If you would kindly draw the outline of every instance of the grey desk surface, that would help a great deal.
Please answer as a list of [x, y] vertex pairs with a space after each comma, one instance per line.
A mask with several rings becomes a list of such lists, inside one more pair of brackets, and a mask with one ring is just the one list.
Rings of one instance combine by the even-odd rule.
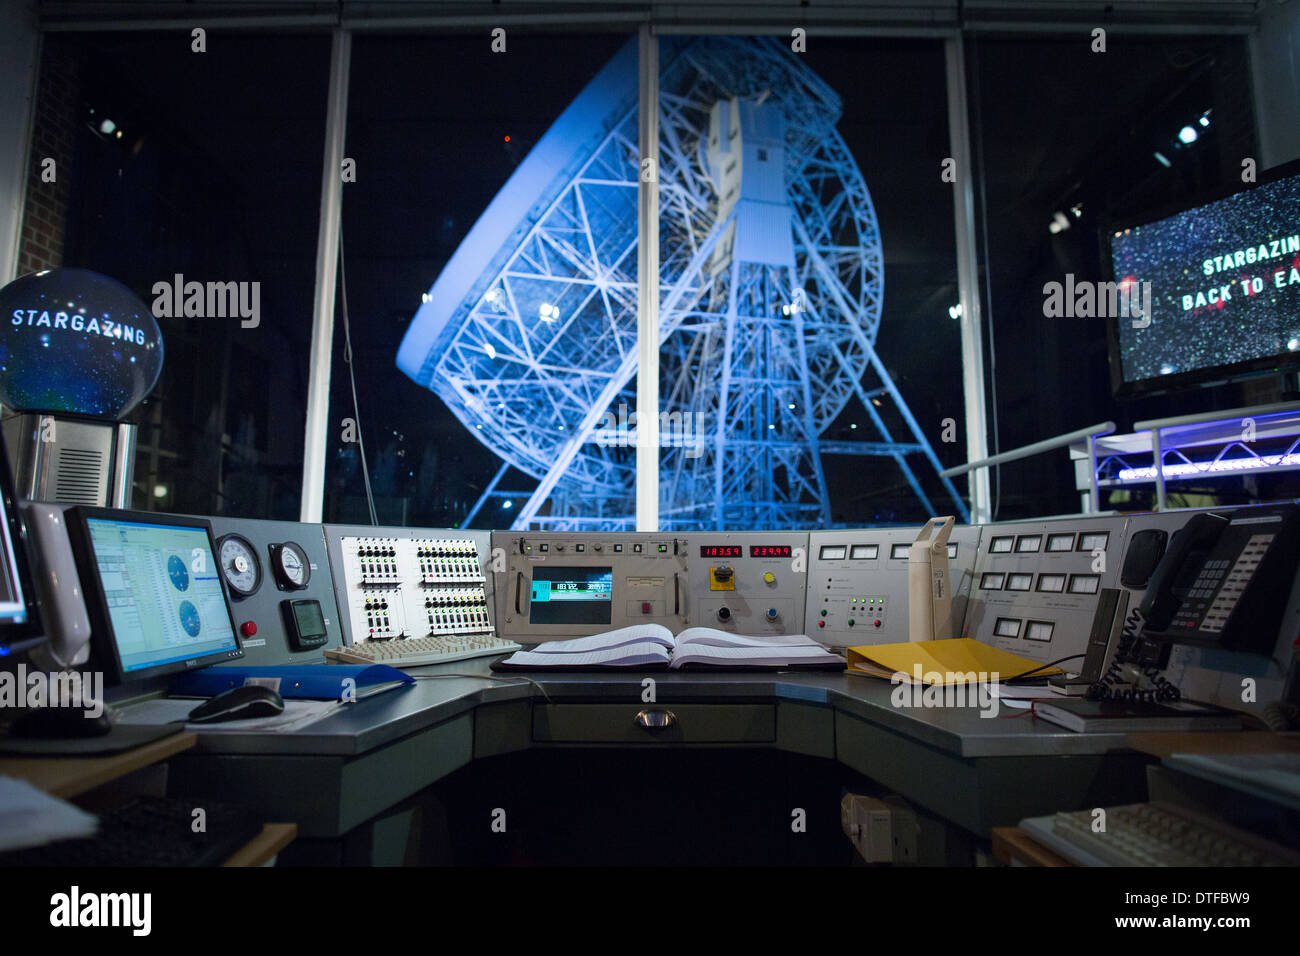
[[[1000, 703], [998, 717], [982, 717], [978, 708], [900, 708], [891, 704], [892, 685], [882, 680], [837, 673], [533, 673], [530, 680], [491, 673], [488, 658], [409, 670], [416, 683], [361, 700], [293, 733], [200, 733], [196, 747], [172, 763], [177, 791], [259, 803], [282, 819], [295, 821], [303, 836], [332, 838], [347, 833], [477, 759], [534, 747], [635, 745], [657, 749], [702, 746], [771, 747], [834, 760], [970, 832], [987, 836], [990, 828], [1058, 809], [1133, 802], [1145, 789], [1143, 768], [1152, 758], [1126, 748], [1123, 734], [1076, 734]], [[685, 717], [677, 737], [635, 733], [627, 710], [676, 706]], [[641, 703], [645, 677], [655, 679], [655, 704]], [[732, 729], [710, 739], [710, 726]]]
[[1078, 734], [1001, 703], [996, 717], [981, 716], [976, 708], [898, 708], [891, 703], [891, 685], [881, 680], [844, 674], [787, 672], [722, 674], [632, 673], [532, 673], [532, 683], [515, 675], [492, 675], [487, 658], [409, 669], [417, 683], [347, 705], [342, 711], [290, 734], [200, 734], [198, 750], [214, 754], [358, 756], [487, 704], [524, 700], [575, 703], [640, 703], [644, 677], [656, 680], [656, 706], [680, 703], [798, 702], [824, 706], [959, 758], [1097, 755], [1124, 749], [1123, 734]]

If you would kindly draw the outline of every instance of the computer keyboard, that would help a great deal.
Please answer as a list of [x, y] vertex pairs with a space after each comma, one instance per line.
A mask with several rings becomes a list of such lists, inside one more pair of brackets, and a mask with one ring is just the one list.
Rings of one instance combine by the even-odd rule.
[[[0, 854], [0, 866], [95, 867], [195, 867], [220, 865], [261, 832], [264, 820], [254, 810], [194, 797], [134, 797], [130, 802], [99, 814], [99, 833], [94, 837], [71, 839]], [[202, 829], [195, 831], [198, 820], [202, 820]]]
[[414, 638], [402, 638], [385, 641], [372, 641], [326, 650], [326, 657], [340, 663], [366, 664], [381, 663], [397, 667], [447, 663], [472, 658], [510, 653], [522, 649], [520, 644], [490, 635], [443, 635]]
[[1105, 832], [1093, 831], [1094, 811], [1083, 810], [1021, 820], [1020, 827], [1040, 843], [1073, 862], [1089, 866], [1134, 866], [1155, 867], [1178, 866], [1294, 866], [1300, 864], [1300, 854], [1182, 807], [1156, 802], [1105, 808]]

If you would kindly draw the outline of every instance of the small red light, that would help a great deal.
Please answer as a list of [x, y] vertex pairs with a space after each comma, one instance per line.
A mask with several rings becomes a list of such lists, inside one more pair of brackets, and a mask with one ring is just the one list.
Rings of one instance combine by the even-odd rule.
[[510, 143], [510, 137], [511, 136], [507, 135], [504, 137], [504, 141], [508, 143], [509, 141]]

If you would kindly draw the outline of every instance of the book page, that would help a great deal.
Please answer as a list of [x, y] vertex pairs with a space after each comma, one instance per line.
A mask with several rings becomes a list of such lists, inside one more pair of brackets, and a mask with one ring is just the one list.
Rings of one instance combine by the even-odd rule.
[[723, 647], [694, 643], [686, 647], [679, 647], [673, 657], [669, 668], [676, 669], [688, 663], [707, 663], [722, 666], [730, 665], [745, 666], [780, 666], [792, 664], [823, 663], [844, 663], [842, 658], [818, 645], [803, 645], [779, 647]]
[[674, 646], [675, 640], [671, 632], [660, 624], [648, 623], [630, 626], [599, 634], [575, 639], [542, 642], [529, 653], [547, 654], [554, 653], [582, 653], [642, 643], [654, 643], [670, 649]]
[[643, 642], [618, 647], [582, 652], [556, 653], [542, 653], [535, 651], [519, 651], [504, 660], [503, 664], [531, 667], [561, 669], [592, 666], [629, 667], [668, 663], [669, 651], [659, 643]]
[[677, 637], [678, 646], [686, 644], [725, 647], [761, 647], [822, 646], [805, 635], [775, 635], [760, 637], [740, 635], [708, 627], [692, 627], [681, 631]]

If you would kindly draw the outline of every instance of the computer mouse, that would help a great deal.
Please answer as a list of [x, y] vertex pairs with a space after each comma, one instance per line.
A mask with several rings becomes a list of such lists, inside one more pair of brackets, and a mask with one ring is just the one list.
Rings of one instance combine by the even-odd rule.
[[50, 739], [67, 739], [105, 736], [111, 732], [113, 725], [106, 711], [95, 717], [87, 717], [81, 709], [66, 707], [43, 707], [28, 710], [14, 720], [9, 729], [11, 736]]
[[223, 692], [200, 705], [190, 712], [188, 719], [193, 723], [213, 723], [234, 720], [274, 716], [283, 712], [284, 702], [280, 694], [269, 688], [257, 685], [246, 685]]

